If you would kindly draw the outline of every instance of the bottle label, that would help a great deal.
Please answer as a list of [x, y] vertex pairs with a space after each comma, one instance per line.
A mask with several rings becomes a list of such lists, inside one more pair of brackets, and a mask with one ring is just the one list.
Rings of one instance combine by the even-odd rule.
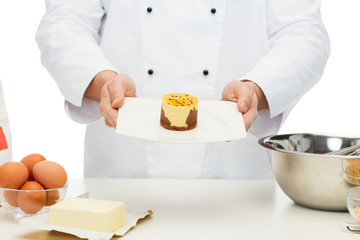
[[0, 150], [3, 150], [8, 148], [7, 142], [5, 136], [5, 135], [1, 126], [0, 127]]

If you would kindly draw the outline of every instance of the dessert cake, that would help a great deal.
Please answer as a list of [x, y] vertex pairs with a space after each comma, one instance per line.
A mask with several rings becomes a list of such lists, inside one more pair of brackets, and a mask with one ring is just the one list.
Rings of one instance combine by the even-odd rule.
[[161, 126], [169, 130], [184, 131], [192, 129], [197, 126], [198, 104], [198, 99], [194, 96], [184, 93], [172, 93], [163, 96], [162, 100], [161, 111], [161, 117], [160, 122]]

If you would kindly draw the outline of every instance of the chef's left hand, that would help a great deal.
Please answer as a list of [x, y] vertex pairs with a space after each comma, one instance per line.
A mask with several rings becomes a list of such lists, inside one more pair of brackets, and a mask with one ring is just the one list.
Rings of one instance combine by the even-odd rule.
[[258, 85], [251, 81], [247, 80], [243, 81], [235, 80], [228, 83], [223, 90], [222, 95], [222, 100], [227, 101], [232, 101], [237, 103], [238, 109], [243, 115], [244, 123], [247, 132], [254, 121], [255, 121], [258, 115], [258, 110], [264, 109], [268, 109], [268, 104], [266, 98], [264, 94]]

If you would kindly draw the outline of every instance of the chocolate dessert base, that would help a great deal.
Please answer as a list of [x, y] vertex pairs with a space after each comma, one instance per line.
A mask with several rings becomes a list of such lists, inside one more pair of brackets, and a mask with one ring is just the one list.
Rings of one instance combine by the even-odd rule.
[[188, 125], [187, 127], [183, 127], [171, 126], [171, 124], [169, 120], [165, 116], [163, 109], [161, 109], [161, 112], [160, 125], [166, 129], [170, 130], [179, 131], [185, 131], [190, 130], [196, 128], [197, 124], [197, 110], [191, 110], [187, 119], [186, 124]]
[[160, 120], [160, 125], [166, 129], [170, 130], [179, 131], [185, 131], [190, 130], [196, 128], [197, 124], [195, 123], [194, 125], [186, 127], [179, 127], [173, 126], [166, 124], [161, 121]]

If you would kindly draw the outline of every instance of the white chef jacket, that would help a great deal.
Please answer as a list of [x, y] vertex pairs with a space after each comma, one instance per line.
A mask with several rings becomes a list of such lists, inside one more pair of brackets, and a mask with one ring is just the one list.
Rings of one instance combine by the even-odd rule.
[[[259, 137], [276, 133], [291, 109], [304, 94], [320, 79], [330, 51], [329, 39], [320, 15], [320, 0], [180, 0], [46, 0], [46, 13], [41, 22], [36, 37], [41, 53], [42, 62], [57, 83], [65, 99], [65, 110], [74, 121], [88, 124], [85, 137], [84, 176], [89, 177], [163, 177], [186, 178], [259, 178], [272, 176], [267, 152], [257, 142]], [[231, 80], [249, 79], [258, 84], [263, 91], [269, 104], [269, 110], [260, 111], [258, 118], [249, 130], [247, 138], [239, 141], [201, 144], [185, 144], [163, 143], [141, 140], [116, 134], [114, 129], [106, 127], [98, 108], [99, 103], [84, 96], [84, 92], [95, 75], [102, 70], [112, 70], [130, 75], [137, 86], [137, 96], [145, 98], [160, 98], [169, 92], [185, 92], [196, 96], [201, 100], [220, 100], [223, 88]]]

